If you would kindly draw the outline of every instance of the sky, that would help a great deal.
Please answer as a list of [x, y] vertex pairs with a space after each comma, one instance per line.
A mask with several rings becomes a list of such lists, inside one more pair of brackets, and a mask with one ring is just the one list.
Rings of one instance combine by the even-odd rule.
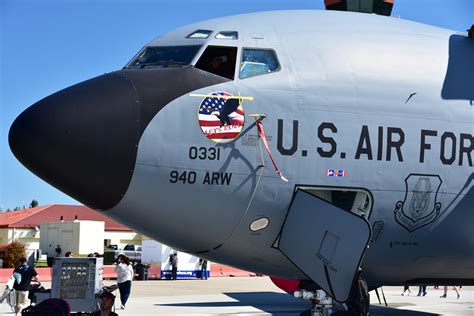
[[[35, 198], [41, 205], [52, 204], [80, 204], [32, 174], [15, 159], [8, 146], [8, 131], [15, 118], [28, 107], [39, 100], [61, 89], [93, 77], [122, 68], [141, 47], [155, 37], [179, 26], [217, 17], [258, 11], [300, 9], [324, 9], [324, 0], [131, 0], [28, 0], [0, 0], [0, 210], [26, 206]], [[474, 21], [474, 0], [396, 0], [392, 16], [464, 32]]]

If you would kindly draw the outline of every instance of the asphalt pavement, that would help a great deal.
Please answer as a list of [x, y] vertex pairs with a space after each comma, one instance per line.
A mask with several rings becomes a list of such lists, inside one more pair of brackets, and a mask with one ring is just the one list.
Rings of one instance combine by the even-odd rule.
[[[279, 289], [266, 277], [215, 277], [208, 280], [184, 280], [170, 281], [162, 280], [133, 282], [131, 296], [125, 310], [117, 308], [116, 312], [120, 315], [171, 315], [175, 316], [194, 315], [198, 316], [211, 315], [237, 315], [241, 316], [256, 315], [277, 315], [281, 316], [300, 315], [310, 308], [309, 302], [294, 298]], [[375, 292], [371, 292], [371, 305], [370, 316], [397, 316], [474, 315], [474, 287], [463, 287], [460, 298], [456, 299], [456, 293], [450, 289], [447, 298], [439, 298], [443, 294], [442, 287], [438, 289], [428, 287], [426, 296], [417, 297], [416, 295], [402, 296], [403, 287], [384, 287], [383, 290], [388, 306], [385, 306], [381, 291], [379, 291], [382, 304], [379, 304]], [[0, 303], [0, 315], [13, 315], [8, 305]], [[119, 294], [117, 290], [116, 306], [120, 306]], [[416, 287], [411, 287], [412, 291], [416, 292]], [[113, 284], [113, 281], [106, 281], [107, 284]], [[51, 286], [46, 282], [45, 287]]]

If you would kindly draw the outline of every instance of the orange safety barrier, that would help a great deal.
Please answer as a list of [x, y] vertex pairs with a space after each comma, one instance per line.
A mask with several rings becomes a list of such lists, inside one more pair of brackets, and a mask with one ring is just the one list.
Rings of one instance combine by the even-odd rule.
[[[50, 282], [52, 278], [52, 273], [51, 268], [35, 268], [39, 276], [40, 282]], [[6, 283], [10, 277], [13, 273], [14, 268], [5, 268], [1, 269], [0, 267], [0, 283]]]
[[159, 266], [151, 266], [148, 270], [148, 279], [160, 279], [161, 275], [161, 267]]
[[[247, 271], [220, 264], [215, 263], [211, 263], [210, 277], [224, 277], [255, 276], [258, 274], [251, 272]], [[35, 268], [39, 275], [41, 282], [50, 282], [52, 278], [52, 268]], [[103, 272], [103, 279], [115, 279], [116, 275], [113, 265], [105, 265]], [[1, 269], [0, 267], [0, 283], [6, 283], [13, 272], [13, 268], [9, 269], [7, 268]], [[148, 273], [149, 279], [160, 279], [160, 266], [149, 267]]]
[[[210, 277], [239, 277], [256, 276], [257, 274], [255, 273], [238, 269], [228, 266], [220, 264], [215, 263], [211, 263]], [[148, 279], [160, 279], [161, 274], [161, 270], [160, 266], [151, 266], [148, 270]]]
[[[50, 282], [52, 279], [52, 268], [48, 267], [46, 268], [35, 268], [38, 273], [40, 281], [41, 282]], [[14, 269], [12, 268], [0, 268], [0, 283], [6, 283], [12, 274]], [[111, 266], [104, 266], [103, 278], [106, 279], [112, 279], [116, 278], [116, 274], [114, 271], [114, 266], [110, 265]]]
[[256, 273], [243, 270], [220, 264], [215, 263], [211, 263], [210, 268], [211, 266], [210, 276], [213, 277], [229, 277], [242, 276], [240, 277], [247, 276], [254, 276], [258, 275]]
[[103, 268], [103, 279], [116, 279], [117, 274], [115, 273], [114, 268], [116, 266], [112, 265], [104, 265]]

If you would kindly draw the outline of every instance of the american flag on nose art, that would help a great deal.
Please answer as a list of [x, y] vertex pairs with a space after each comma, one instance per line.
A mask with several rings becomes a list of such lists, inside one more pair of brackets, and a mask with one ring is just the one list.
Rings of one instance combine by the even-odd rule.
[[[244, 125], [244, 111], [241, 104], [236, 103], [236, 99], [229, 100], [224, 98], [212, 97], [206, 97], [200, 104], [198, 115], [199, 117], [199, 124], [204, 135], [215, 142], [222, 143], [230, 142], [238, 136], [242, 130]], [[230, 97], [233, 95], [226, 92], [215, 92], [209, 95], [215, 96]]]

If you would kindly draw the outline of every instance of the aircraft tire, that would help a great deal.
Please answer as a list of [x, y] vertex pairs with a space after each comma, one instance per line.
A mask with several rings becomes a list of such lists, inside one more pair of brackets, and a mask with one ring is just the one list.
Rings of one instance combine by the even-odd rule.
[[370, 296], [368, 292], [368, 287], [366, 281], [359, 275], [352, 287], [347, 304], [349, 310], [346, 315], [357, 316], [369, 316], [370, 300]]

